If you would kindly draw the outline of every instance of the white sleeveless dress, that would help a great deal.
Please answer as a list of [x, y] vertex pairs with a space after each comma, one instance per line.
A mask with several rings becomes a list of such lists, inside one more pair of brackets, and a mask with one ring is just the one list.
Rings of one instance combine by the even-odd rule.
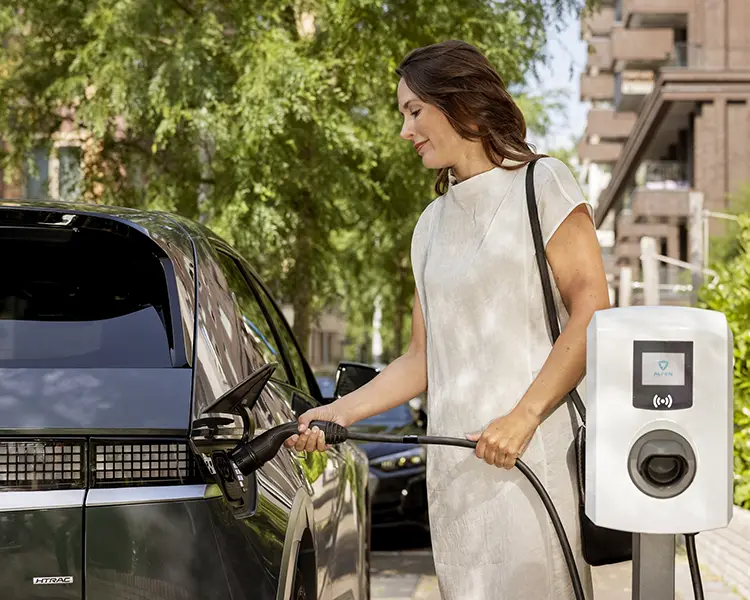
[[[541, 368], [551, 349], [526, 203], [525, 166], [516, 170], [494, 169], [457, 184], [452, 183], [447, 193], [433, 201], [420, 216], [412, 238], [412, 264], [427, 329], [428, 397], [428, 434], [461, 437], [484, 428], [494, 419], [509, 412], [516, 405]], [[488, 465], [469, 449], [428, 446], [427, 471], [428, 504], [435, 564], [442, 600], [574, 600], [572, 586], [556, 534], [537, 492], [517, 469], [508, 470]], [[580, 547], [573, 442], [578, 420], [572, 406], [561, 404], [540, 426], [522, 458], [542, 482], [557, 507], [575, 555], [587, 598], [593, 598], [590, 567], [583, 560]], [[545, 245], [573, 208], [584, 203], [593, 214], [570, 170], [556, 158], [539, 159], [534, 174], [539, 213]], [[562, 327], [569, 318], [555, 286], [557, 304]]]

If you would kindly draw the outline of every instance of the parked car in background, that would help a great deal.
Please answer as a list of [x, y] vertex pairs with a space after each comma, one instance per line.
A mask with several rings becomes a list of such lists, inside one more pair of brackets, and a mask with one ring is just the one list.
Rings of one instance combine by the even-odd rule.
[[[372, 527], [379, 529], [408, 525], [413, 525], [428, 532], [429, 526], [427, 506], [425, 449], [423, 447], [384, 442], [358, 442], [368, 456], [370, 468], [370, 499], [372, 507]], [[349, 429], [376, 433], [425, 435], [427, 418], [422, 399], [418, 397], [385, 412], [357, 422]], [[330, 390], [330, 398], [335, 399], [365, 384], [386, 366], [379, 364], [371, 365], [355, 362], [341, 362], [337, 376], [322, 374], [316, 375], [322, 389]]]
[[[0, 407], [0, 597], [14, 600], [147, 598], [151, 600], [300, 599], [369, 599], [369, 516], [367, 455], [350, 441], [323, 453], [300, 453], [284, 448], [260, 469], [245, 478], [229, 458], [236, 445], [278, 424], [285, 423], [323, 401], [318, 385], [281, 311], [248, 261], [204, 226], [174, 215], [84, 204], [0, 201]], [[246, 382], [261, 382], [252, 392]]]
[[333, 398], [335, 390], [335, 374], [327, 373], [316, 373], [315, 377], [319, 387], [322, 398]]
[[[381, 528], [406, 525], [413, 525], [428, 530], [429, 526], [427, 508], [425, 449], [421, 446], [409, 446], [384, 442], [361, 442], [361, 447], [368, 456], [370, 468], [370, 497], [372, 508], [372, 527]], [[415, 418], [415, 414], [408, 404], [403, 404], [378, 415], [363, 420], [353, 425], [350, 429], [377, 433], [426, 435], [426, 429], [423, 423]]]

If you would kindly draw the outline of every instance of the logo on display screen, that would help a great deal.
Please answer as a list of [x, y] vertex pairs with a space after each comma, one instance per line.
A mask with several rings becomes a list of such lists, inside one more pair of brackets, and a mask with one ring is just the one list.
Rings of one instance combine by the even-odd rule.
[[658, 364], [659, 370], [653, 373], [653, 377], [674, 377], [674, 373], [671, 371], [667, 371], [669, 364], [669, 360], [659, 360], [657, 364]]
[[684, 385], [684, 367], [685, 361], [684, 354], [672, 353], [665, 354], [661, 353], [644, 352], [642, 355], [642, 385]]

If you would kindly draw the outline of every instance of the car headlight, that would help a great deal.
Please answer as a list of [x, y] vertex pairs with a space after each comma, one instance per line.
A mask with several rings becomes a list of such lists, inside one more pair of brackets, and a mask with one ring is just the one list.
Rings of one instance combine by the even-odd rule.
[[425, 461], [425, 451], [423, 447], [419, 446], [414, 448], [401, 452], [376, 458], [370, 461], [371, 466], [386, 472], [390, 472], [402, 469], [414, 468], [424, 465]]

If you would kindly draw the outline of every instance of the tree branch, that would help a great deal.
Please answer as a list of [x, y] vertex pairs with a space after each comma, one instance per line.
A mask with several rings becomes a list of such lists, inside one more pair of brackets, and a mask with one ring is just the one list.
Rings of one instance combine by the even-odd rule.
[[193, 11], [182, 3], [180, 0], [173, 0], [174, 4], [176, 4], [178, 7], [192, 18], [196, 20], [197, 16], [194, 11]]

